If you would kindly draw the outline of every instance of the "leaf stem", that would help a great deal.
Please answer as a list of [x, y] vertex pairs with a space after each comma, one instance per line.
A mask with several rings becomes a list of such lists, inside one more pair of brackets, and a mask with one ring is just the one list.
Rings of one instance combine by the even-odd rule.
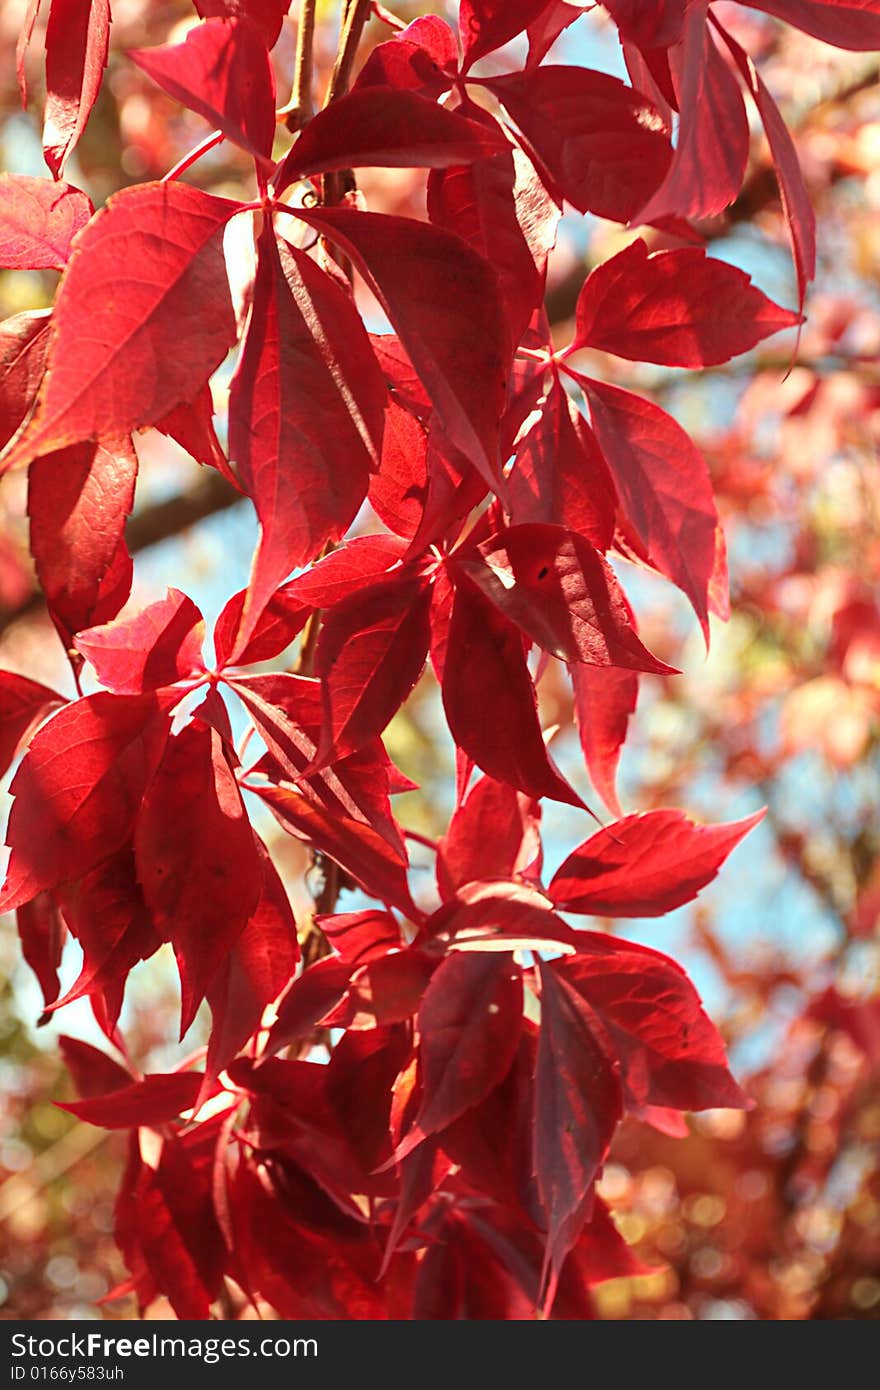
[[225, 137], [223, 131], [215, 130], [190, 151], [170, 170], [163, 176], [162, 183], [175, 180], [201, 157], [222, 142]]

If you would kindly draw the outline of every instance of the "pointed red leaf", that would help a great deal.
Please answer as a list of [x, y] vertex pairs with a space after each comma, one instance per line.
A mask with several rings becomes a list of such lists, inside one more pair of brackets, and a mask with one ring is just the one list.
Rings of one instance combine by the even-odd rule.
[[534, 1169], [548, 1221], [546, 1262], [558, 1276], [567, 1254], [576, 1243], [593, 1205], [593, 1186], [622, 1113], [622, 1093], [616, 1069], [609, 1060], [594, 1032], [595, 1021], [589, 1007], [556, 967], [541, 963], [541, 1023], [535, 1082], [533, 1148]]
[[309, 966], [290, 985], [279, 1005], [277, 1018], [266, 1041], [262, 1054], [263, 1058], [270, 1058], [289, 1044], [308, 1037], [318, 1024], [343, 998], [353, 970], [351, 965], [333, 956], [328, 956]]
[[241, 492], [241, 485], [232, 471], [217, 437], [213, 422], [214, 407], [210, 385], [206, 383], [191, 402], [174, 407], [166, 416], [156, 422], [155, 428], [173, 439], [199, 463], [216, 468], [237, 490]]
[[501, 47], [526, 29], [548, 6], [550, 0], [461, 0], [459, 19], [463, 48], [463, 70], [465, 71], [480, 58]]
[[678, 810], [660, 810], [627, 816], [596, 833], [568, 857], [550, 884], [549, 893], [554, 902], [565, 910], [607, 916], [659, 916], [694, 899], [700, 890], [714, 879], [722, 863], [745, 835], [764, 818], [763, 810], [737, 822], [706, 826], [696, 825]]
[[710, 478], [704, 458], [685, 430], [669, 415], [649, 400], [620, 388], [578, 377], [587, 394], [594, 433], [613, 477], [627, 522], [632, 526], [640, 547], [639, 556], [678, 586], [691, 602], [706, 636], [708, 632], [709, 591], [716, 567], [716, 539], [718, 520]]
[[334, 949], [346, 964], [355, 967], [383, 957], [392, 951], [401, 949], [404, 944], [397, 921], [391, 913], [371, 910], [361, 912], [319, 915], [316, 920]]
[[667, 47], [680, 40], [688, 0], [650, 0], [650, 4], [642, 0], [607, 0], [604, 6], [624, 36], [631, 42], [643, 49]]
[[498, 453], [498, 422], [504, 403], [511, 351], [509, 332], [498, 278], [493, 269], [457, 235], [415, 220], [339, 207], [301, 213], [302, 218], [347, 251], [375, 291], [428, 393], [449, 440], [475, 465], [489, 486], [501, 488]]
[[63, 270], [69, 257], [73, 238], [90, 219], [94, 209], [87, 195], [71, 185], [23, 175], [3, 174], [0, 178], [0, 267], [14, 269], [42, 269]]
[[131, 560], [124, 542], [125, 523], [132, 509], [138, 462], [129, 437], [75, 445], [32, 461], [28, 475], [28, 514], [30, 521], [30, 548], [49, 610], [65, 646], [70, 649], [76, 632], [114, 618], [129, 596], [131, 580]]
[[358, 1031], [408, 1022], [418, 1010], [422, 997], [437, 964], [436, 958], [431, 958], [415, 948], [410, 948], [367, 963], [358, 969], [349, 983], [347, 993], [337, 1006], [324, 1017], [323, 1026]]
[[579, 5], [571, 4], [564, 0], [551, 0], [544, 7], [539, 15], [528, 27], [529, 48], [527, 68], [531, 70], [540, 65], [561, 33], [583, 15], [586, 11]]
[[475, 880], [511, 878], [530, 867], [540, 868], [541, 852], [540, 827], [540, 804], [509, 786], [490, 777], [481, 777], [470, 791], [465, 802], [455, 810], [446, 833], [438, 844], [437, 881], [442, 896], [447, 899], [465, 884]]
[[483, 880], [466, 884], [428, 919], [424, 929], [427, 936], [445, 943], [449, 952], [489, 952], [545, 949], [570, 953], [576, 949], [577, 933], [563, 922], [552, 910], [552, 905], [543, 891], [527, 883]]
[[521, 634], [463, 573], [457, 579], [443, 675], [443, 705], [454, 742], [487, 774], [535, 798], [548, 797], [581, 807], [580, 798], [555, 768], [544, 745], [538, 715], [535, 689], [526, 663]]
[[622, 223], [630, 220], [662, 180], [672, 156], [662, 118], [650, 101], [614, 77], [589, 69], [550, 64], [531, 71], [483, 80], [513, 118], [546, 176], [552, 191], [582, 212], [590, 212]]
[[50, 689], [16, 673], [0, 670], [0, 776], [4, 775], [29, 732], [54, 709], [66, 702], [63, 698]]
[[271, 49], [275, 44], [281, 32], [284, 19], [291, 7], [291, 0], [194, 0], [195, 9], [202, 18], [247, 18], [259, 29], [267, 48]]
[[133, 1077], [123, 1066], [103, 1052], [80, 1040], [61, 1034], [58, 1039], [59, 1049], [79, 1095], [85, 1100], [129, 1087]]
[[129, 51], [128, 57], [174, 99], [205, 118], [211, 125], [268, 166], [275, 134], [275, 77], [265, 43], [258, 29], [247, 18], [209, 19], [188, 31], [184, 42], [149, 49]]
[[203, 671], [202, 646], [205, 635], [204, 619], [192, 600], [178, 590], [169, 588], [166, 598], [149, 605], [132, 618], [120, 618], [80, 633], [75, 640], [74, 646], [92, 665], [102, 685], [120, 694], [136, 694], [164, 687]]
[[0, 447], [5, 447], [33, 407], [44, 372], [49, 339], [50, 317], [46, 312], [28, 312], [15, 315], [0, 323]]
[[36, 976], [47, 1008], [57, 999], [60, 987], [58, 970], [67, 933], [57, 905], [48, 893], [40, 893], [30, 902], [20, 904], [16, 913], [18, 931], [23, 957]]
[[418, 18], [394, 35], [392, 39], [377, 45], [370, 54], [357, 77], [354, 89], [377, 85], [415, 91], [429, 99], [435, 100], [447, 92], [452, 84], [450, 74], [458, 69], [458, 46], [456, 38], [447, 22], [436, 15], [425, 15]]
[[58, 1108], [66, 1111], [86, 1123], [109, 1129], [129, 1128], [161, 1125], [175, 1118], [183, 1111], [191, 1109], [195, 1104], [203, 1078], [199, 1073], [187, 1072], [171, 1074], [158, 1073], [144, 1076], [142, 1080], [119, 1089], [73, 1103], [58, 1103]]
[[127, 841], [146, 785], [159, 758], [167, 733], [167, 724], [155, 694], [127, 697], [101, 692], [64, 706], [34, 737], [9, 789], [15, 797], [6, 834], [12, 852], [0, 902], [0, 912], [27, 902], [39, 892], [83, 875]]
[[480, 159], [506, 148], [506, 141], [496, 126], [480, 124], [409, 91], [379, 86], [365, 86], [338, 99], [314, 117], [299, 136], [282, 163], [273, 183], [278, 194], [294, 181], [314, 173], [356, 167], [412, 167], [443, 168]]
[[53, 314], [47, 373], [34, 415], [3, 461], [6, 467], [83, 440], [115, 437], [161, 420], [175, 405], [192, 399], [235, 341], [236, 330], [222, 249], [223, 227], [238, 205], [181, 183], [146, 183], [115, 194], [81, 234], [61, 283]]
[[599, 666], [617, 666], [665, 674], [675, 670], [646, 651], [631, 623], [628, 604], [608, 563], [584, 538], [557, 526], [528, 523], [504, 529], [478, 547], [480, 559], [462, 559], [459, 565], [503, 614], [546, 650], [566, 661], [580, 661]]
[[54, 0], [50, 7], [45, 37], [47, 90], [43, 132], [43, 147], [46, 161], [55, 178], [61, 178], [67, 160], [82, 135], [100, 90], [107, 59], [111, 18], [109, 0]]
[[559, 976], [593, 1008], [607, 1031], [621, 1064], [629, 1106], [651, 1105], [682, 1110], [699, 1110], [717, 1107], [746, 1108], [747, 1100], [729, 1072], [725, 1048], [720, 1034], [704, 1012], [698, 995], [684, 971], [670, 958], [654, 950], [593, 933], [580, 933], [583, 953], [558, 964]]
[[354, 589], [361, 589], [394, 568], [406, 553], [406, 547], [397, 537], [380, 534], [353, 537], [319, 560], [304, 573], [293, 580], [281, 591], [312, 608], [330, 608], [351, 595]]
[[262, 531], [238, 639], [238, 649], [242, 651], [272, 593], [293, 569], [313, 559], [328, 539], [338, 539], [348, 527], [366, 494], [369, 470], [377, 464], [381, 446], [385, 389], [360, 318], [347, 294], [306, 255], [277, 240], [268, 220], [260, 241], [252, 308], [239, 365], [231, 387], [230, 451], [257, 512]]
[[170, 740], [146, 796], [136, 825], [135, 848], [138, 875], [159, 933], [173, 944], [181, 978], [182, 996], [181, 1037], [188, 1028], [205, 993], [254, 912], [261, 891], [262, 871], [255, 840], [234, 776], [224, 756], [219, 735], [207, 726], [191, 723]]
[[431, 586], [423, 576], [405, 572], [361, 588], [325, 613], [316, 653], [315, 669], [322, 681], [324, 722], [317, 760], [319, 766], [358, 749], [382, 732], [419, 679], [428, 651]]
[[617, 669], [597, 669], [583, 663], [572, 663], [569, 667], [573, 688], [578, 732], [588, 771], [593, 785], [603, 801], [616, 816], [622, 815], [616, 789], [616, 772], [630, 717], [635, 710], [638, 696], [638, 676], [636, 672]]
[[828, 44], [847, 49], [869, 51], [880, 49], [880, 5], [877, 0], [742, 0], [742, 3], [779, 18]]

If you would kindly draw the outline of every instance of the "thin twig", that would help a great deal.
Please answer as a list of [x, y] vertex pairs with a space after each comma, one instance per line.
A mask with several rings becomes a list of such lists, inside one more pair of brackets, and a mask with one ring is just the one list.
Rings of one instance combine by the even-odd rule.
[[314, 44], [316, 7], [317, 0], [302, 0], [297, 35], [294, 78], [290, 103], [286, 117], [287, 128], [293, 132], [300, 130], [312, 116], [314, 108], [313, 100]]
[[350, 0], [343, 21], [336, 60], [324, 102], [325, 107], [348, 91], [350, 81], [357, 52], [365, 24], [370, 17], [370, 0]]

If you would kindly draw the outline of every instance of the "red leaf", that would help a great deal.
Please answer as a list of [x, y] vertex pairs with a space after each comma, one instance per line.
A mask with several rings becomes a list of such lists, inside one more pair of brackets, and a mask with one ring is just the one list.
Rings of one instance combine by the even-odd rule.
[[431, 586], [423, 576], [405, 572], [357, 590], [326, 613], [317, 646], [315, 668], [322, 681], [324, 722], [317, 760], [318, 767], [358, 749], [382, 732], [419, 679], [428, 651]]
[[578, 733], [592, 783], [605, 804], [617, 816], [622, 815], [616, 789], [616, 772], [630, 717], [635, 710], [638, 696], [638, 677], [635, 672], [616, 669], [596, 669], [582, 663], [573, 663], [568, 667], [573, 686]]
[[161, 420], [176, 404], [192, 400], [235, 340], [236, 331], [222, 248], [223, 227], [238, 205], [175, 182], [142, 184], [116, 193], [82, 232], [61, 283], [53, 314], [47, 373], [34, 415], [3, 461], [6, 467], [83, 440], [116, 437]]
[[300, 955], [294, 917], [282, 882], [267, 852], [257, 841], [262, 873], [261, 895], [252, 916], [206, 992], [212, 1015], [212, 1025], [206, 1062], [206, 1084], [223, 1070], [259, 1027], [265, 1008], [277, 998], [292, 977]]
[[250, 789], [258, 793], [287, 832], [313, 845], [336, 862], [357, 881], [368, 895], [400, 908], [412, 921], [419, 921], [422, 915], [410, 896], [405, 869], [399, 857], [371, 827], [352, 820], [342, 820], [288, 788], [273, 786], [258, 786], [254, 784]]
[[231, 392], [231, 452], [256, 509], [262, 531], [238, 639], [239, 652], [248, 640], [271, 594], [293, 569], [314, 558], [326, 541], [343, 535], [366, 495], [369, 469], [377, 464], [381, 446], [385, 389], [361, 320], [349, 297], [308, 256], [277, 240], [269, 221], [260, 238], [257, 274], [251, 314]]
[[626, 39], [643, 49], [667, 47], [680, 40], [685, 16], [687, 0], [651, 0], [650, 4], [642, 0], [607, 0], [604, 6]]
[[622, 1095], [616, 1067], [612, 1066], [594, 1033], [594, 1018], [588, 1006], [556, 968], [541, 961], [541, 1022], [535, 1085], [533, 1148], [534, 1169], [548, 1222], [546, 1263], [558, 1277], [567, 1254], [575, 1245], [593, 1206], [593, 1186], [622, 1113]]
[[548, 6], [550, 0], [461, 0], [459, 22], [464, 52], [462, 70], [466, 71], [480, 58], [501, 47], [526, 29]]
[[371, 52], [357, 77], [355, 89], [378, 85], [414, 91], [434, 101], [449, 90], [452, 84], [450, 74], [458, 69], [458, 43], [449, 25], [438, 16], [426, 15], [416, 19], [388, 41], [377, 45]]
[[690, 5], [685, 21], [682, 44], [671, 50], [680, 117], [679, 135], [673, 158], [663, 183], [638, 211], [638, 221], [649, 224], [665, 217], [710, 217], [720, 212], [735, 199], [741, 188], [749, 151], [749, 127], [742, 95], [732, 72], [714, 44], [707, 25], [705, 3]]
[[716, 566], [717, 514], [708, 470], [700, 451], [677, 422], [652, 402], [620, 388], [578, 377], [588, 396], [593, 429], [616, 486], [627, 522], [632, 526], [640, 547], [637, 555], [676, 584], [689, 599], [708, 638], [709, 592]]
[[7, 771], [21, 745], [30, 731], [55, 708], [65, 703], [63, 698], [50, 689], [15, 673], [0, 670], [0, 777]]
[[130, 50], [128, 56], [170, 96], [203, 117], [228, 138], [269, 166], [275, 132], [275, 79], [265, 42], [258, 29], [245, 18], [209, 19], [188, 31], [184, 42], [143, 50]]
[[395, 1158], [399, 1162], [428, 1135], [442, 1131], [465, 1111], [478, 1104], [506, 1074], [516, 1052], [522, 1027], [522, 977], [510, 954], [479, 953], [472, 955], [453, 955], [438, 967], [426, 991], [418, 1015], [420, 1071], [423, 1095], [415, 1123], [396, 1150]]
[[684, 971], [670, 958], [648, 948], [593, 933], [580, 933], [582, 953], [555, 966], [563, 980], [593, 1008], [607, 1031], [622, 1068], [629, 1106], [638, 1108], [648, 1105], [684, 1110], [699, 1110], [717, 1107], [746, 1108], [747, 1100], [729, 1072], [723, 1040], [701, 1007], [699, 996]]
[[325, 1027], [359, 1031], [407, 1022], [416, 1012], [436, 965], [436, 959], [431, 959], [417, 949], [409, 948], [368, 963], [359, 968], [349, 983], [347, 994], [323, 1020]]
[[181, 1111], [192, 1109], [196, 1102], [203, 1078], [200, 1073], [148, 1074], [140, 1081], [117, 1090], [74, 1103], [56, 1103], [58, 1108], [66, 1111], [84, 1122], [107, 1129], [117, 1129], [161, 1125], [177, 1117]]
[[630, 620], [629, 606], [609, 565], [587, 540], [560, 527], [541, 524], [525, 524], [504, 529], [477, 547], [482, 560], [466, 559], [457, 562], [503, 615], [523, 629], [530, 638], [561, 659], [601, 666], [617, 666], [666, 674], [675, 670], [651, 655], [642, 644]]
[[132, 1077], [128, 1071], [105, 1053], [80, 1040], [61, 1034], [58, 1039], [59, 1049], [79, 1095], [85, 1099], [103, 1095], [109, 1092], [118, 1091], [131, 1085]]
[[442, 897], [448, 898], [465, 884], [475, 880], [511, 878], [531, 868], [540, 869], [541, 855], [540, 824], [540, 804], [509, 786], [490, 777], [481, 777], [471, 789], [465, 802], [454, 811], [446, 834], [438, 843], [437, 880]]
[[271, 49], [279, 37], [284, 19], [290, 8], [291, 0], [194, 0], [195, 9], [202, 18], [247, 18], [257, 27], [263, 38], [267, 48]]
[[127, 841], [146, 785], [160, 756], [168, 728], [156, 695], [123, 697], [101, 692], [64, 706], [34, 737], [9, 789], [15, 798], [6, 833], [12, 852], [0, 902], [0, 912], [28, 902], [39, 892], [83, 875]]
[[255, 839], [233, 774], [224, 756], [219, 735], [208, 726], [192, 723], [170, 740], [146, 796], [136, 827], [135, 848], [138, 876], [159, 933], [172, 943], [178, 963], [182, 989], [181, 1037], [186, 1032], [204, 995], [255, 910], [261, 889], [262, 872]]
[[74, 634], [92, 625], [112, 619], [127, 600], [131, 583], [131, 560], [124, 542], [124, 528], [133, 505], [138, 463], [130, 439], [122, 436], [118, 440], [75, 445], [33, 460], [28, 473], [28, 514], [30, 521], [30, 549], [50, 613], [66, 648], [71, 648]]
[[52, 0], [45, 35], [47, 92], [43, 132], [43, 147], [46, 161], [55, 179], [62, 177], [66, 161], [82, 135], [100, 90], [107, 59], [111, 18], [109, 0]]
[[148, 606], [132, 618], [121, 618], [80, 633], [75, 640], [74, 646], [92, 665], [102, 685], [120, 694], [137, 694], [167, 686], [203, 671], [202, 646], [205, 634], [204, 619], [192, 600], [178, 590], [169, 588], [166, 598]]
[[311, 611], [294, 597], [285, 586], [277, 590], [270, 598], [243, 649], [236, 656], [236, 644], [248, 590], [240, 590], [227, 601], [216, 622], [213, 636], [217, 670], [222, 670], [231, 664], [234, 656], [236, 664], [244, 666], [272, 659], [289, 646], [306, 625]]
[[877, 0], [741, 0], [744, 4], [773, 15], [825, 42], [840, 48], [868, 51], [880, 49], [880, 5]]
[[537, 799], [546, 796], [579, 807], [583, 803], [553, 765], [545, 747], [538, 718], [536, 694], [525, 660], [521, 635], [465, 575], [460, 575], [456, 587], [443, 676], [443, 704], [450, 730], [457, 745], [487, 774]]
[[600, 72], [575, 67], [547, 65], [533, 71], [481, 80], [500, 100], [518, 126], [559, 202], [564, 198], [581, 212], [590, 212], [617, 221], [628, 223], [662, 180], [672, 154], [662, 119], [652, 103], [617, 79]]
[[482, 880], [466, 884], [429, 918], [423, 929], [427, 937], [444, 942], [448, 951], [473, 952], [488, 952], [547, 949], [569, 953], [576, 949], [578, 934], [564, 923], [551, 909], [551, 903], [541, 890], [526, 883]]
[[578, 5], [566, 3], [566, 0], [550, 0], [535, 20], [528, 27], [529, 48], [527, 68], [531, 70], [539, 66], [561, 33], [583, 15], [586, 11]]
[[371, 476], [368, 494], [369, 500], [380, 521], [398, 536], [411, 539], [417, 534], [425, 511], [428, 487], [427, 453], [428, 447], [428, 434], [423, 424], [407, 410], [400, 406], [392, 395], [386, 412], [382, 454], [377, 472]]
[[678, 810], [659, 810], [625, 817], [596, 833], [568, 857], [550, 884], [549, 893], [554, 902], [565, 910], [607, 916], [659, 916], [694, 899], [700, 890], [713, 880], [728, 854], [764, 816], [763, 810], [740, 821], [710, 826], [697, 826]]
[[438, 417], [451, 442], [474, 464], [490, 487], [501, 488], [498, 452], [498, 421], [503, 410], [511, 348], [505, 310], [498, 279], [493, 269], [455, 234], [413, 220], [339, 207], [299, 213], [303, 219], [341, 246], [350, 255], [373, 288], [431, 398]]
[[[815, 214], [804, 181], [795, 144], [774, 100], [751, 59], [734, 39], [714, 21], [735, 61], [759, 112], [771, 152], [793, 249], [798, 285], [799, 309], [803, 310], [807, 286], [816, 273], [816, 237]], [[877, 40], [880, 44], [880, 13], [877, 17]]]
[[310, 121], [285, 157], [272, 184], [278, 194], [296, 180], [315, 173], [357, 167], [414, 167], [443, 168], [480, 159], [506, 148], [506, 141], [497, 127], [476, 122], [427, 100], [411, 91], [371, 85], [355, 90], [333, 102]]
[[723, 262], [706, 257], [703, 249], [691, 248], [650, 253], [645, 242], [640, 238], [595, 269], [586, 281], [578, 299], [576, 333], [571, 350], [590, 347], [635, 361], [694, 368], [718, 365], [751, 348], [766, 337], [798, 323], [799, 316], [775, 304], [753, 285], [748, 274]]
[[44, 269], [63, 270], [69, 257], [73, 238], [88, 222], [94, 210], [86, 194], [67, 184], [22, 175], [4, 174], [0, 177], [0, 267], [30, 270]]
[[361, 912], [319, 915], [316, 920], [332, 946], [346, 965], [356, 967], [384, 957], [392, 950], [400, 950], [404, 944], [397, 921], [391, 913], [370, 910]]
[[23, 958], [36, 975], [47, 1009], [57, 998], [60, 987], [58, 971], [67, 932], [57, 906], [48, 893], [40, 893], [30, 902], [21, 904], [16, 912], [18, 930]]
[[217, 438], [213, 423], [213, 401], [210, 385], [206, 383], [191, 402], [177, 406], [160, 420], [156, 422], [155, 428], [173, 439], [199, 463], [216, 468], [237, 490], [241, 492], [241, 485], [233, 473]]
[[360, 589], [380, 578], [400, 561], [407, 549], [397, 537], [381, 534], [354, 537], [320, 559], [304, 573], [293, 580], [281, 591], [311, 608], [330, 608], [351, 595], [354, 589]]
[[16, 432], [32, 408], [44, 373], [49, 338], [50, 316], [43, 312], [28, 312], [15, 315], [0, 323], [0, 447], [4, 447]]
[[293, 981], [279, 1005], [277, 1018], [266, 1041], [262, 1057], [267, 1060], [289, 1044], [308, 1037], [315, 1027], [343, 998], [352, 973], [352, 965], [329, 955], [309, 966]]
[[546, 399], [539, 403], [537, 414], [528, 415], [516, 447], [516, 461], [509, 480], [511, 523], [544, 522], [563, 526], [578, 533], [600, 550], [608, 550], [613, 539], [616, 498], [608, 467], [585, 420], [560, 384], [556, 380]]

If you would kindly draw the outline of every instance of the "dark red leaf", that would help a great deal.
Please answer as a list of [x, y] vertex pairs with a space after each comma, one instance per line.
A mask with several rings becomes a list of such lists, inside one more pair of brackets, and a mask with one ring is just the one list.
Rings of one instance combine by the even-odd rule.
[[323, 1020], [324, 1026], [357, 1031], [407, 1022], [416, 1013], [437, 962], [415, 948], [390, 954], [359, 967], [349, 984], [346, 996]]
[[72, 1114], [84, 1122], [109, 1129], [131, 1128], [142, 1125], [153, 1126], [164, 1124], [195, 1105], [203, 1078], [200, 1073], [147, 1074], [143, 1079], [120, 1089], [77, 1102], [63, 1104], [57, 1103], [59, 1108]]
[[7, 771], [21, 745], [30, 731], [55, 708], [65, 703], [63, 698], [50, 689], [13, 672], [0, 671], [0, 777]]
[[487, 952], [545, 949], [570, 953], [576, 949], [577, 934], [552, 911], [552, 904], [543, 891], [527, 883], [486, 880], [466, 884], [429, 918], [423, 929], [427, 937], [445, 942], [448, 951]]
[[82, 1098], [87, 1099], [123, 1089], [131, 1085], [132, 1076], [126, 1069], [105, 1053], [80, 1040], [60, 1034], [58, 1041], [58, 1046], [77, 1091]]
[[672, 156], [662, 118], [650, 101], [617, 79], [595, 70], [549, 64], [531, 71], [482, 80], [506, 108], [537, 158], [558, 201], [565, 199], [581, 212], [592, 212], [616, 221], [629, 222], [662, 180]]
[[391, 913], [370, 910], [361, 912], [317, 916], [316, 920], [335, 951], [347, 965], [355, 967], [383, 958], [389, 951], [402, 949], [403, 943], [397, 921]]
[[302, 972], [292, 983], [279, 1004], [277, 1018], [269, 1034], [262, 1054], [264, 1058], [269, 1058], [289, 1044], [308, 1037], [318, 1024], [339, 1002], [345, 994], [353, 969], [350, 964], [332, 955], [317, 961]]
[[540, 64], [562, 32], [584, 14], [585, 10], [578, 5], [569, 4], [564, 0], [550, 0], [535, 20], [530, 23], [528, 28], [529, 48], [527, 68], [534, 69]]
[[609, 13], [625, 38], [643, 49], [667, 47], [680, 40], [686, 11], [687, 0], [612, 0], [606, 0], [604, 7]]
[[246, 18], [209, 19], [188, 31], [184, 42], [143, 50], [130, 50], [128, 56], [170, 96], [203, 117], [228, 138], [269, 166], [275, 132], [275, 79], [265, 42], [256, 26]]
[[591, 272], [579, 296], [573, 350], [590, 347], [636, 361], [695, 368], [717, 365], [749, 349], [772, 334], [799, 323], [799, 316], [771, 302], [740, 269], [706, 256], [702, 249], [692, 248], [648, 253], [647, 244], [640, 238]]
[[638, 676], [636, 672], [617, 669], [597, 669], [583, 663], [572, 663], [569, 667], [573, 688], [578, 733], [592, 783], [605, 804], [617, 816], [622, 815], [616, 789], [616, 772], [630, 717], [635, 710], [638, 696]]
[[111, 16], [109, 0], [52, 0], [45, 35], [46, 65], [46, 100], [43, 131], [43, 148], [47, 164], [56, 179], [61, 177], [66, 162], [82, 134], [99, 93], [107, 60]]
[[43, 312], [28, 312], [12, 316], [0, 323], [0, 447], [5, 447], [33, 407], [44, 372], [49, 339], [50, 316]]
[[236, 331], [222, 248], [223, 227], [238, 206], [181, 183], [145, 183], [116, 193], [82, 232], [61, 283], [53, 312], [47, 374], [34, 415], [3, 461], [6, 467], [84, 440], [116, 437], [161, 420], [176, 404], [192, 400], [235, 340]]
[[262, 35], [267, 48], [271, 49], [279, 37], [284, 19], [290, 8], [291, 0], [194, 0], [195, 9], [202, 18], [247, 18], [254, 24]]
[[167, 686], [203, 671], [202, 646], [205, 635], [204, 619], [192, 600], [178, 590], [169, 588], [166, 598], [148, 606], [131, 618], [121, 618], [80, 633], [75, 640], [75, 647], [92, 665], [102, 685], [120, 694], [137, 694]]
[[498, 423], [503, 407], [512, 346], [498, 278], [493, 269], [456, 234], [414, 220], [339, 207], [300, 213], [307, 222], [341, 246], [351, 256], [376, 293], [426, 389], [449, 440], [475, 465], [489, 486], [501, 489], [498, 452]]
[[470, 791], [465, 802], [455, 810], [446, 833], [438, 844], [437, 865], [437, 881], [442, 896], [447, 899], [465, 884], [480, 879], [512, 878], [526, 870], [540, 870], [541, 856], [540, 824], [541, 804], [509, 786], [490, 777], [481, 777]]
[[347, 294], [306, 255], [277, 240], [268, 220], [259, 244], [258, 266], [250, 319], [231, 392], [230, 449], [257, 512], [261, 533], [234, 658], [242, 651], [272, 593], [293, 569], [313, 559], [327, 540], [342, 536], [366, 495], [369, 470], [377, 465], [381, 447], [385, 389], [360, 318]]
[[248, 590], [240, 590], [227, 601], [216, 622], [213, 636], [217, 669], [222, 670], [231, 664], [234, 655], [237, 665], [249, 665], [272, 659], [289, 646], [307, 624], [311, 610], [291, 595], [286, 586], [277, 590], [270, 598], [243, 649], [236, 654], [236, 644]]
[[312, 608], [329, 608], [350, 596], [355, 589], [360, 589], [380, 578], [400, 561], [406, 552], [406, 547], [397, 537], [381, 534], [354, 537], [319, 560], [304, 573], [289, 583], [281, 592]]
[[710, 826], [698, 826], [678, 810], [658, 810], [626, 817], [597, 832], [567, 858], [550, 883], [549, 893], [554, 902], [565, 910], [607, 916], [659, 916], [694, 899], [700, 890], [712, 881], [729, 853], [764, 816], [763, 810], [740, 821]]
[[363, 66], [354, 85], [355, 90], [378, 85], [413, 91], [429, 99], [435, 100], [448, 91], [451, 85], [450, 73], [458, 68], [458, 45], [452, 30], [444, 20], [433, 14], [418, 18], [394, 35], [392, 39], [375, 46]]
[[462, 38], [464, 72], [480, 58], [501, 47], [526, 29], [548, 6], [550, 0], [461, 0], [459, 22]]
[[217, 437], [213, 423], [213, 401], [210, 386], [207, 382], [190, 403], [177, 406], [164, 417], [156, 422], [155, 428], [173, 439], [199, 463], [216, 468], [237, 490], [241, 492], [241, 485], [232, 471]]
[[168, 741], [161, 763], [149, 787], [136, 825], [135, 848], [138, 876], [159, 933], [173, 944], [181, 979], [182, 995], [181, 1037], [188, 1028], [202, 999], [256, 908], [262, 886], [262, 870], [254, 836], [234, 776], [226, 760], [219, 735], [211, 728], [193, 722]]
[[773, 15], [831, 45], [844, 49], [871, 51], [880, 48], [880, 5], [877, 0], [741, 0], [742, 3]]
[[72, 240], [92, 216], [93, 206], [86, 194], [68, 184], [23, 175], [3, 174], [0, 178], [0, 266], [12, 269], [42, 269], [63, 270], [70, 254]]
[[48, 893], [40, 893], [30, 902], [20, 904], [16, 914], [18, 931], [23, 957], [36, 976], [47, 1008], [57, 999], [60, 987], [58, 970], [67, 933], [57, 905]]

